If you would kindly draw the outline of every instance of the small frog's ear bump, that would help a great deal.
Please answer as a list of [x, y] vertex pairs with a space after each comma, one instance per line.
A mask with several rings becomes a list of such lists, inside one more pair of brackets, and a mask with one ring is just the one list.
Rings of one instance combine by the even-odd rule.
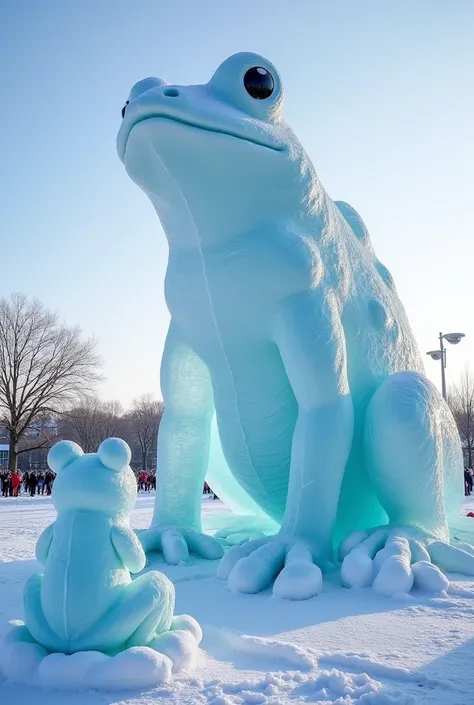
[[103, 465], [109, 469], [117, 472], [124, 469], [130, 464], [131, 458], [131, 451], [127, 443], [121, 439], [117, 438], [110, 438], [103, 441], [99, 447], [98, 452], [98, 456]]
[[51, 448], [48, 454], [47, 461], [50, 468], [56, 473], [58, 473], [77, 458], [84, 454], [79, 445], [71, 441], [60, 441]]

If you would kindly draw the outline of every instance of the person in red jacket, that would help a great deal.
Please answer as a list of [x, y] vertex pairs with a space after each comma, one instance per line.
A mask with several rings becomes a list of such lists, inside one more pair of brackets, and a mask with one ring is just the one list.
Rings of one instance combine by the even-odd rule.
[[18, 471], [14, 472], [13, 471], [11, 478], [12, 496], [17, 497], [21, 483], [22, 480], [18, 472]]

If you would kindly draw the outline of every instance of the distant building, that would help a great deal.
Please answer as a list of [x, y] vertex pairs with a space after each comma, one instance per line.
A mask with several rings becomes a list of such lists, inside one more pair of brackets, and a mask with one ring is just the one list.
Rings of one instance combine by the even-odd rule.
[[3, 469], [8, 468], [9, 456], [9, 448], [8, 444], [0, 444], [0, 469]]
[[[47, 468], [47, 454], [49, 450], [48, 445], [44, 448], [40, 448], [33, 451], [23, 451], [18, 457], [18, 468], [23, 471], [32, 469], [39, 470], [43, 470]], [[58, 425], [54, 418], [43, 418], [32, 423], [25, 433], [25, 438], [30, 440], [37, 438], [42, 434], [47, 434], [53, 436], [58, 433]], [[0, 470], [8, 468], [9, 458], [8, 430], [4, 427], [0, 427]]]

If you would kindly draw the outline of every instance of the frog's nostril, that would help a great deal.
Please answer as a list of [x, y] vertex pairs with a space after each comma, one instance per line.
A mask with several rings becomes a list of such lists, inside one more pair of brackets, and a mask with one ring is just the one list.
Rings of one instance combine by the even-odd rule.
[[171, 88], [165, 88], [163, 92], [163, 95], [167, 97], [177, 97], [179, 96], [179, 92], [178, 89], [170, 87]]

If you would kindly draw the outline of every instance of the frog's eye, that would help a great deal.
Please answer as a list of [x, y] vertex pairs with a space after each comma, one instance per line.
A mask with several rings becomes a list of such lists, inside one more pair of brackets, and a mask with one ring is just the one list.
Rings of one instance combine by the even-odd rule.
[[125, 116], [125, 114], [128, 103], [129, 105], [129, 100], [128, 102], [127, 100], [121, 112], [122, 118], [122, 120]]
[[261, 67], [253, 67], [246, 72], [243, 80], [244, 86], [248, 94], [253, 98], [257, 100], [263, 100], [271, 96], [274, 90], [274, 80], [271, 74], [265, 69]]

